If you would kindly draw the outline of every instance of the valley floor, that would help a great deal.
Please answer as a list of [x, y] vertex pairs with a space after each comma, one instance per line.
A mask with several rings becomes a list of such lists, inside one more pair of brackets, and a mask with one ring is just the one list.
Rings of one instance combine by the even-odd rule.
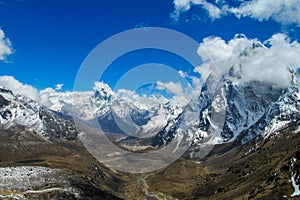
[[232, 143], [216, 146], [206, 158], [199, 160], [181, 158], [166, 168], [157, 172], [142, 174], [130, 174], [113, 171], [98, 163], [83, 147], [78, 141], [71, 141], [60, 139], [53, 141], [46, 141], [29, 131], [20, 128], [9, 131], [0, 131], [0, 148], [1, 152], [0, 161], [0, 199], [11, 199], [15, 198], [22, 199], [85, 199], [294, 199], [300, 198], [295, 192], [295, 187], [299, 186], [300, 162], [300, 138], [299, 129], [289, 130], [266, 140], [259, 138], [243, 146]]

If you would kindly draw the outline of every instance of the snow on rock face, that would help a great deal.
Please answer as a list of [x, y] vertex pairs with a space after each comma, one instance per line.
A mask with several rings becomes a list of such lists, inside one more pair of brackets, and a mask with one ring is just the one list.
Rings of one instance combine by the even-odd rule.
[[114, 93], [110, 87], [106, 84], [102, 82], [95, 82], [95, 86], [93, 88], [95, 92], [96, 90], [95, 95], [97, 97], [99, 97], [99, 99], [108, 100]]
[[100, 115], [105, 113], [106, 107], [110, 98], [113, 94], [113, 92], [107, 84], [100, 82], [95, 82], [94, 91], [90, 91], [80, 92], [76, 91], [58, 92], [50, 88], [41, 91], [40, 93], [42, 100], [42, 104], [51, 110], [56, 111], [69, 116], [74, 116], [85, 121], [94, 120], [100, 112]]
[[[243, 143], [247, 142], [256, 136], [260, 134], [265, 138], [268, 138], [282, 130], [289, 127], [289, 126], [299, 124], [300, 114], [300, 97], [299, 79], [300, 81], [299, 75], [293, 74], [294, 77], [294, 82], [292, 86], [283, 91], [279, 98], [270, 105], [267, 109], [264, 115], [260, 118], [258, 122], [254, 124], [250, 127], [242, 140], [242, 144]], [[295, 79], [298, 79], [297, 82]]]
[[297, 91], [291, 91], [284, 95], [275, 103], [273, 105], [270, 109], [266, 117], [268, 120], [269, 118], [269, 123], [265, 128], [263, 132], [264, 137], [268, 137], [271, 134], [289, 125], [290, 123], [295, 122], [300, 119], [300, 103], [299, 92]]
[[113, 92], [107, 84], [100, 82], [95, 82], [94, 91], [90, 91], [80, 92], [76, 91], [58, 92], [50, 88], [40, 91], [42, 99], [47, 99], [44, 101], [42, 101], [43, 105], [50, 109], [61, 113], [70, 116], [74, 116], [85, 121], [93, 120], [99, 115], [104, 115], [107, 111], [107, 105], [110, 99], [113, 94]]
[[176, 99], [170, 99], [152, 97], [140, 96], [134, 93], [128, 97], [128, 94], [115, 93], [107, 102], [102, 104], [98, 103], [98, 111], [97, 116], [99, 123], [104, 131], [113, 132], [124, 132], [139, 137], [149, 137], [154, 135], [167, 124], [168, 121], [171, 121], [177, 117], [182, 110], [183, 104], [178, 103]]
[[0, 129], [7, 129], [17, 125], [23, 126], [30, 130], [34, 131], [48, 138], [62, 137], [68, 139], [75, 139], [77, 135], [77, 132], [74, 124], [72, 120], [62, 115], [49, 110], [36, 102], [26, 97], [19, 95], [14, 95], [13, 92], [3, 87], [0, 87]]
[[168, 122], [173, 120], [182, 112], [182, 108], [187, 103], [176, 97], [171, 99], [167, 99], [163, 97], [148, 96], [141, 96], [133, 92], [129, 94], [129, 91], [113, 92], [107, 84], [97, 82], [93, 89], [96, 91], [80, 92], [57, 92], [50, 88], [41, 91], [41, 101], [45, 107], [28, 98], [19, 95], [15, 95], [4, 87], [0, 93], [1, 115], [0, 128], [8, 128], [15, 125], [22, 125], [44, 135], [49, 138], [54, 137], [61, 136], [68, 139], [74, 139], [77, 133], [74, 124], [71, 119], [67, 119], [65, 116], [75, 117], [92, 124], [97, 119], [103, 130], [109, 132], [116, 132], [121, 133], [129, 129], [130, 135], [147, 137], [152, 136], [165, 126]]
[[291, 158], [290, 163], [290, 169], [292, 170], [291, 179], [292, 185], [294, 189], [294, 191], [291, 197], [298, 196], [300, 195], [300, 175], [299, 166], [300, 152], [298, 151], [297, 151], [294, 157]]
[[220, 82], [214, 82], [213, 76], [207, 78], [206, 82], [203, 86], [198, 99], [194, 99], [185, 107], [183, 111], [175, 121], [167, 124], [154, 140], [153, 144], [158, 146], [170, 142], [178, 133], [183, 131], [186, 135], [192, 134], [194, 146], [200, 145], [204, 143], [212, 143], [217, 144], [229, 142], [238, 139], [244, 144], [258, 135], [262, 134], [264, 137], [268, 137], [272, 133], [279, 131], [293, 123], [299, 122], [300, 116], [299, 83], [299, 75], [295, 73], [291, 72], [293, 79], [293, 84], [288, 88], [282, 88], [270, 83], [255, 81], [244, 83], [235, 82], [235, 79], [229, 75], [224, 77]]
[[0, 89], [0, 128], [5, 129], [9, 128], [14, 125], [16, 124], [24, 126], [29, 127], [38, 132], [42, 132], [43, 128], [43, 124], [41, 119], [39, 118], [39, 114], [37, 111], [41, 109], [41, 106], [37, 103], [25, 97], [20, 96], [16, 96], [9, 90], [2, 87]]
[[42, 91], [42, 96], [45, 95], [48, 101], [44, 104], [49, 108], [65, 115], [76, 117], [88, 123], [94, 123], [96, 118], [104, 131], [121, 133], [125, 131], [130, 132], [131, 135], [151, 135], [156, 133], [166, 125], [168, 121], [175, 119], [181, 112], [186, 102], [176, 97], [169, 99], [162, 97], [158, 97], [152, 96], [148, 97], [139, 95], [132, 91], [122, 90], [115, 92], [106, 84], [101, 82], [95, 82], [94, 91], [84, 92], [57, 92], [50, 89]]
[[251, 82], [245, 85], [237, 85], [233, 86], [230, 82], [227, 86], [227, 99], [226, 114], [226, 118], [222, 134], [225, 142], [227, 141], [234, 140], [239, 134], [248, 129], [254, 124], [260, 120], [264, 115], [273, 102], [277, 101], [281, 94], [282, 89], [272, 86], [272, 85], [260, 82]]
[[[192, 135], [186, 135], [185, 140], [191, 140], [193, 137], [193, 133], [197, 136], [194, 138], [202, 138], [204, 134], [206, 134], [208, 130], [206, 125], [208, 122], [207, 118], [203, 120], [201, 113], [207, 116], [209, 115], [207, 111], [208, 108], [211, 103], [210, 97], [205, 84], [201, 93], [197, 99], [192, 99], [184, 108], [182, 113], [180, 113], [178, 117], [174, 120], [169, 121], [167, 125], [157, 134], [153, 141], [153, 146], [160, 146], [164, 144], [168, 144], [170, 142], [178, 135], [184, 133], [190, 132]], [[200, 123], [203, 126], [199, 126]]]
[[[243, 131], [247, 129], [262, 117], [271, 103], [279, 97], [281, 90], [274, 88], [272, 94], [269, 94], [272, 86], [257, 82], [252, 82], [245, 85], [236, 85], [232, 80], [225, 79], [220, 88], [213, 92], [211, 87], [209, 92], [206, 85], [204, 85], [197, 101], [192, 100], [184, 110], [181, 116], [192, 115], [187, 113], [193, 113], [194, 120], [185, 119], [181, 117], [178, 122], [180, 128], [185, 127], [184, 129], [195, 129], [195, 143], [204, 138], [207, 138], [210, 134], [210, 128], [217, 130], [218, 128], [222, 129], [218, 141], [221, 143], [233, 140]], [[189, 107], [193, 107], [192, 112]]]
[[83, 119], [88, 120], [93, 119], [96, 114], [96, 109], [93, 97], [93, 92], [57, 92], [53, 90], [49, 89], [41, 91], [41, 96], [46, 98], [48, 102], [43, 102], [43, 103], [46, 107], [50, 109], [61, 113], [69, 116], [73, 116], [74, 112], [75, 109], [76, 113], [76, 116]]

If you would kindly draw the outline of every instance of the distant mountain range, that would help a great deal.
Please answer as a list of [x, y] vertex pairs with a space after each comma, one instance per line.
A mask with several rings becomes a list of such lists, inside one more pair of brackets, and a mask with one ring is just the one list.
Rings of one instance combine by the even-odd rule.
[[239, 140], [243, 145], [259, 135], [268, 137], [288, 127], [299, 123], [300, 111], [299, 75], [295, 71], [290, 71], [292, 79], [290, 87], [286, 88], [281, 88], [269, 83], [254, 81], [239, 84], [238, 71], [243, 69], [239, 65], [239, 69], [232, 67], [229, 73], [216, 83], [217, 78], [212, 73], [203, 85], [200, 94], [185, 105], [173, 99], [159, 98], [153, 96], [147, 97], [137, 96], [133, 98], [115, 93], [105, 83], [98, 83], [96, 92], [50, 93], [51, 106], [47, 108], [28, 98], [14, 93], [5, 87], [0, 87], [0, 120], [2, 129], [7, 129], [16, 125], [22, 125], [46, 137], [61, 137], [74, 140], [78, 134], [71, 117], [76, 117], [90, 124], [96, 118], [104, 132], [128, 134], [130, 136], [152, 138], [151, 145], [160, 147], [177, 138], [178, 134], [184, 134], [184, 139], [192, 141], [194, 147], [191, 155], [196, 156], [197, 146], [201, 146], [203, 143], [220, 144]]

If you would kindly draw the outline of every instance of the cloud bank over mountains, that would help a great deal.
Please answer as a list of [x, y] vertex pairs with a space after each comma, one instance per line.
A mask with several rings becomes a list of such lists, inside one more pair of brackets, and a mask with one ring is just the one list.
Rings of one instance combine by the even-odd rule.
[[263, 43], [256, 39], [250, 39], [243, 35], [238, 33], [233, 39], [226, 41], [219, 37], [214, 36], [205, 38], [198, 48], [198, 53], [204, 62], [201, 66], [195, 68], [195, 71], [198, 72], [205, 77], [210, 73], [218, 74], [221, 76], [227, 75], [232, 66], [237, 78], [238, 76], [239, 78], [238, 82], [259, 81], [271, 83], [281, 87], [288, 87], [291, 82], [291, 76], [289, 69], [297, 70], [300, 66], [300, 44], [296, 41], [292, 41], [284, 34], [275, 34]]
[[[222, 38], [213, 36], [204, 38], [202, 43], [199, 44], [198, 53], [204, 63], [193, 70], [199, 72], [204, 80], [211, 72], [215, 75], [219, 74], [220, 78], [228, 74], [229, 70], [233, 70], [237, 82], [244, 83], [250, 81], [259, 81], [271, 83], [280, 87], [288, 87], [291, 82], [291, 75], [288, 69], [293, 69], [297, 70], [300, 66], [300, 44], [296, 41], [291, 41], [286, 34], [275, 34], [267, 40], [262, 42], [257, 39], [251, 39], [242, 34], [237, 34], [233, 39], [226, 41]], [[77, 93], [80, 95], [78, 91], [73, 91], [65, 92], [61, 91], [63, 84], [58, 84], [53, 88], [49, 88], [39, 91], [35, 87], [20, 82], [11, 76], [0, 76], [0, 85], [9, 88], [15, 93], [23, 95], [28, 97], [49, 107], [53, 106], [49, 98], [54, 95], [56, 96], [65, 95], [72, 95], [72, 93]], [[193, 90], [198, 91], [201, 86], [201, 82], [199, 78], [190, 76], [182, 71], [178, 71], [179, 75], [183, 77], [192, 79], [194, 84], [188, 88], [184, 88], [178, 83], [172, 82], [164, 83], [158, 80], [157, 85], [158, 89], [168, 89], [174, 93], [184, 101], [188, 101], [188, 99], [182, 99], [183, 97], [192, 98], [192, 95], [188, 96], [186, 90]], [[110, 86], [100, 82], [95, 82], [95, 86], [92, 90], [101, 90], [102, 87], [106, 88]], [[135, 96], [134, 91], [125, 91], [131, 96]], [[117, 91], [117, 93], [123, 94], [125, 90]], [[194, 94], [198, 92], [189, 92]], [[88, 91], [90, 95], [92, 91]]]

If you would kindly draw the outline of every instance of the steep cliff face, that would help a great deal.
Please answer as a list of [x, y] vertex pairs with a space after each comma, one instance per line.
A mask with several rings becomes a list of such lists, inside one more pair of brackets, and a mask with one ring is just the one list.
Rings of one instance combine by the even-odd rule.
[[[236, 140], [243, 144], [250, 141], [258, 135], [262, 135], [266, 138], [275, 133], [295, 124], [300, 120], [300, 110], [299, 75], [291, 70], [292, 84], [287, 88], [282, 88], [273, 84], [259, 81], [241, 82], [237, 79], [237, 75], [232, 74], [231, 72], [219, 81], [211, 74], [202, 87], [200, 95], [189, 103], [184, 109], [177, 119], [167, 124], [158, 134], [153, 141], [153, 146], [160, 146], [168, 143], [174, 139], [176, 140], [178, 134], [185, 135], [186, 140], [192, 140], [193, 150], [197, 151], [198, 146], [206, 143], [213, 144], [219, 144], [231, 142]], [[192, 156], [198, 156], [194, 152]]]

